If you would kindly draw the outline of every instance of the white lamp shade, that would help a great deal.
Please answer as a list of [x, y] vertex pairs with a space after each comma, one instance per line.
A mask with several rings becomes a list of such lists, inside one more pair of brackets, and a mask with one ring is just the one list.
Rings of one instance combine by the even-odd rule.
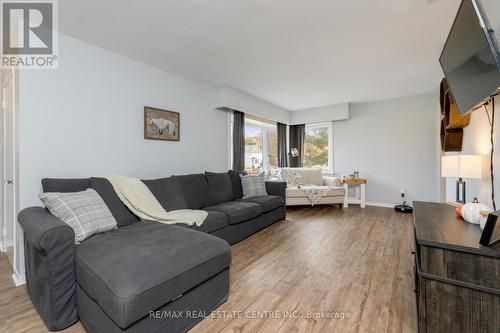
[[482, 179], [482, 156], [478, 155], [455, 155], [451, 156], [442, 156], [442, 177], [468, 178], [475, 179]]
[[482, 156], [478, 155], [460, 155], [460, 164], [459, 177], [463, 178], [478, 179], [482, 179]]
[[443, 156], [442, 159], [442, 177], [454, 177], [458, 178], [459, 176], [459, 155], [456, 155], [452, 156]]

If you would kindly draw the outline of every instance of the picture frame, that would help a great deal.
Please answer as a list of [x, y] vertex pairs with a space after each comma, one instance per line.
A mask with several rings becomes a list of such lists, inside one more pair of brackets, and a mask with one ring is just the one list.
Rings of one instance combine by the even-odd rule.
[[481, 235], [480, 244], [484, 246], [490, 246], [499, 241], [500, 241], [500, 223], [498, 222], [498, 218], [500, 215], [500, 211], [496, 211], [489, 214], [486, 222], [485, 227]]
[[180, 113], [173, 111], [171, 111], [152, 107], [144, 106], [144, 139], [151, 140], [176, 141], [180, 141]]

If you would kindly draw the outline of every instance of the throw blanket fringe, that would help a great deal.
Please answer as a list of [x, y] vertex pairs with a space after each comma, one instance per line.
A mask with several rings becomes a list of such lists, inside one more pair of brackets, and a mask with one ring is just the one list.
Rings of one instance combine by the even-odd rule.
[[168, 212], [164, 209], [146, 185], [140, 180], [136, 178], [114, 175], [105, 177], [112, 185], [120, 200], [136, 215], [143, 220], [150, 220], [168, 224], [184, 223], [183, 224], [200, 226], [204, 221], [208, 214], [206, 211], [185, 209], [179, 210], [175, 210]]
[[312, 185], [307, 184], [309, 185], [301, 185], [300, 187], [306, 195], [311, 203], [311, 207], [318, 203], [325, 194], [329, 192], [332, 188], [331, 186], [324, 186]]

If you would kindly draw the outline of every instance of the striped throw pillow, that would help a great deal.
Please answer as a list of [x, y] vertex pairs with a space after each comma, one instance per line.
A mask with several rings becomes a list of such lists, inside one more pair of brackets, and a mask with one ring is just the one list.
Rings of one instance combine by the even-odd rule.
[[63, 193], [53, 192], [40, 193], [39, 197], [51, 213], [68, 225], [75, 231], [75, 245], [89, 237], [95, 234], [111, 230], [117, 228], [117, 222], [106, 205], [103, 200], [95, 190], [90, 189], [80, 192]]
[[259, 174], [255, 175], [244, 175], [246, 176], [240, 174], [243, 195], [243, 199], [259, 196], [267, 195], [265, 184], [265, 175], [263, 171]]

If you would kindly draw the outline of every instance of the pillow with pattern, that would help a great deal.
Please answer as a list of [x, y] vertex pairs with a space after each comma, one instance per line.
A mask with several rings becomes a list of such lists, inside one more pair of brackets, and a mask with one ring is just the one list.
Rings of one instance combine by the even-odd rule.
[[63, 193], [55, 192], [45, 192], [38, 195], [41, 200], [52, 214], [68, 225], [74, 230], [75, 236], [75, 245], [95, 234], [111, 230], [117, 228], [117, 223], [106, 204], [96, 191], [92, 189], [88, 189], [84, 191]]
[[281, 177], [287, 184], [287, 186], [298, 186], [305, 185], [304, 180], [302, 176], [297, 170], [291, 169], [282, 169], [281, 172]]
[[266, 190], [265, 181], [265, 174], [266, 173], [262, 172], [256, 175], [240, 175], [242, 187], [243, 195], [243, 199], [259, 196], [263, 196], [268, 195]]

